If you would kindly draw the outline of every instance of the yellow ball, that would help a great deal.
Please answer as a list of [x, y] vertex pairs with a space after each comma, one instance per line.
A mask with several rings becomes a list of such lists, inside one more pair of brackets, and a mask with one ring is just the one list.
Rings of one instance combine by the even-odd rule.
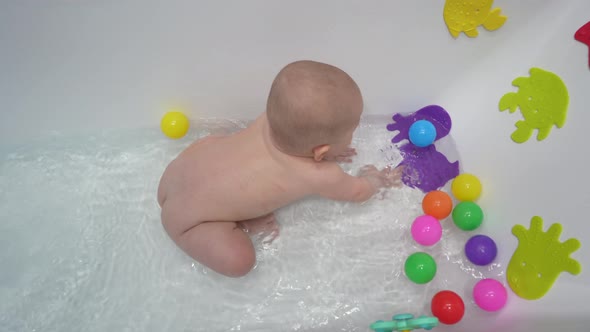
[[480, 180], [475, 176], [471, 174], [465, 173], [456, 177], [453, 181], [451, 186], [451, 190], [454, 196], [460, 201], [475, 201], [480, 195], [482, 190], [482, 186]]
[[183, 137], [187, 132], [189, 128], [189, 121], [187, 117], [181, 112], [177, 111], [170, 111], [165, 114], [161, 121], [161, 129], [163, 133], [167, 136], [171, 138], [176, 139]]

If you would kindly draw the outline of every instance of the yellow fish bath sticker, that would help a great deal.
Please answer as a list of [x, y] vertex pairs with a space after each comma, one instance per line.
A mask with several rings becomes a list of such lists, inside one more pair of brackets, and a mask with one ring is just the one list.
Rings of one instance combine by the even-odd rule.
[[491, 9], [494, 0], [446, 0], [443, 16], [449, 31], [454, 38], [457, 38], [462, 31], [469, 37], [478, 37], [478, 32], [477, 27], [482, 24], [488, 30], [492, 31], [502, 27], [508, 17], [501, 15], [501, 9], [497, 8]]

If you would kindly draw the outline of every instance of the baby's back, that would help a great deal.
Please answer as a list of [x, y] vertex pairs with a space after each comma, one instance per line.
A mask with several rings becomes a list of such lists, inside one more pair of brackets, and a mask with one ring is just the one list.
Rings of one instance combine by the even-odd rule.
[[158, 199], [163, 208], [163, 213], [169, 213], [172, 220], [184, 231], [206, 221], [239, 221], [253, 218], [270, 213], [283, 206], [314, 192], [310, 185], [310, 174], [314, 170], [307, 160], [277, 153], [270, 148], [262, 133], [264, 124], [259, 120], [250, 127], [234, 135], [222, 137], [208, 137], [194, 143], [179, 155], [168, 167], [162, 177], [158, 194]]

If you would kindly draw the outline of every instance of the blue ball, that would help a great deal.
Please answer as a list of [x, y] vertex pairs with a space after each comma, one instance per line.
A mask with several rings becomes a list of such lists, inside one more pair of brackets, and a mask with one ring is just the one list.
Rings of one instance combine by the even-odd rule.
[[429, 121], [425, 120], [418, 120], [410, 126], [409, 131], [409, 139], [411, 143], [419, 147], [426, 147], [434, 143], [436, 136], [436, 129], [433, 124]]

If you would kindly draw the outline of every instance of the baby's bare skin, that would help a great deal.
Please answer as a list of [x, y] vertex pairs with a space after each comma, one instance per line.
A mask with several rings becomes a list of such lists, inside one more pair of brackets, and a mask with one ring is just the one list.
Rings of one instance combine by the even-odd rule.
[[248, 128], [229, 136], [209, 136], [194, 143], [179, 155], [167, 168], [162, 176], [158, 192], [158, 201], [162, 208], [162, 220], [164, 228], [177, 245], [193, 258], [217, 272], [232, 277], [243, 276], [251, 270], [255, 263], [255, 253], [251, 240], [246, 231], [255, 232], [262, 228], [275, 226], [274, 211], [307, 196], [316, 195], [335, 200], [361, 202], [367, 200], [381, 188], [395, 185], [400, 178], [399, 170], [379, 170], [371, 166], [363, 168], [359, 177], [349, 175], [340, 168], [336, 161], [348, 161], [356, 153], [349, 146], [354, 130], [357, 126], [362, 110], [361, 102], [353, 124], [337, 144], [333, 144], [331, 149], [321, 156], [297, 156], [282, 152], [273, 141], [266, 112], [259, 116]]

